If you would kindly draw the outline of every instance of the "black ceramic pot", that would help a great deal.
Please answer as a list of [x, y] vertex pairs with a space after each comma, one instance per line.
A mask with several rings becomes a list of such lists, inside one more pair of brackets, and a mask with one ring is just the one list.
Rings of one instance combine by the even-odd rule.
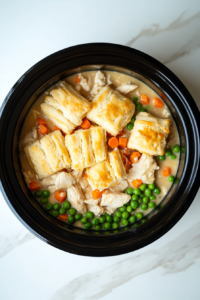
[[[184, 214], [192, 202], [199, 187], [200, 165], [200, 114], [196, 105], [190, 94], [185, 87], [173, 73], [158, 61], [139, 51], [127, 47], [111, 44], [97, 43], [80, 45], [62, 50], [42, 60], [25, 73], [13, 87], [7, 96], [0, 110], [0, 170], [1, 190], [8, 205], [20, 221], [35, 235], [47, 243], [68, 252], [88, 256], [107, 256], [123, 254], [144, 247], [157, 239], [168, 231]], [[38, 96], [54, 83], [67, 76], [82, 71], [100, 68], [119, 71], [138, 78], [146, 83], [164, 98], [175, 119], [180, 136], [181, 143], [186, 145], [186, 154], [181, 154], [178, 175], [181, 179], [178, 185], [172, 187], [160, 206], [147, 217], [147, 222], [134, 225], [114, 231], [98, 233], [75, 228], [52, 217], [40, 205], [34, 198], [26, 186], [21, 171], [19, 156], [18, 143], [20, 133], [26, 114]]]

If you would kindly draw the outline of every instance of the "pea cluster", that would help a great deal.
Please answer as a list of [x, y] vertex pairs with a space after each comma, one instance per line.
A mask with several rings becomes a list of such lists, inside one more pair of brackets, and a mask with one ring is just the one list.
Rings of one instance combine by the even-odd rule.
[[[148, 111], [144, 108], [143, 107], [141, 103], [137, 101], [139, 100], [138, 99], [137, 97], [133, 97], [132, 99], [135, 104], [136, 108], [139, 112], [144, 112]], [[132, 130], [134, 126], [135, 119], [134, 115], [131, 120], [132, 121], [127, 124], [127, 128], [128, 130]]]

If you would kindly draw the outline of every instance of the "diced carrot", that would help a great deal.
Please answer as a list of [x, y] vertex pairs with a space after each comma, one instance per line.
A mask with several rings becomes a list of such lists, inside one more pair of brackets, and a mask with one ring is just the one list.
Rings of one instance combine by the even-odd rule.
[[39, 189], [40, 189], [40, 184], [37, 182], [32, 182], [30, 183], [29, 184], [29, 188], [31, 191], [35, 191]]
[[109, 147], [113, 149], [118, 146], [119, 142], [118, 144], [118, 139], [115, 137], [113, 137], [109, 139], [108, 143]]
[[168, 167], [164, 169], [162, 175], [163, 173], [163, 176], [167, 177], [171, 175], [171, 169], [172, 168]]
[[164, 105], [163, 101], [160, 99], [156, 97], [153, 99], [153, 104], [155, 107], [162, 108]]
[[112, 137], [114, 136], [110, 133], [106, 131], [107, 136]]
[[57, 130], [62, 131], [62, 130], [55, 125], [53, 125], [54, 129], [55, 132]]
[[132, 153], [130, 157], [131, 162], [133, 163], [137, 163], [138, 161], [138, 159], [141, 155], [139, 152], [136, 151], [132, 152]]
[[84, 176], [83, 176], [86, 181], [88, 178], [88, 177], [87, 173], [84, 173]]
[[122, 130], [116, 135], [118, 136], [122, 136], [126, 133], [124, 132], [126, 131]]
[[108, 189], [104, 189], [101, 193], [101, 194], [105, 193]]
[[37, 126], [42, 125], [47, 125], [47, 124], [46, 120], [42, 119], [43, 118], [38, 118], [37, 121]]
[[74, 80], [75, 80], [76, 83], [80, 83], [81, 81], [81, 79], [79, 75], [77, 75]]
[[119, 147], [122, 148], [126, 148], [127, 144], [127, 138], [120, 137], [119, 140]]
[[134, 188], [139, 188], [142, 183], [142, 180], [138, 179], [134, 180], [133, 179], [132, 184]]
[[102, 192], [101, 192], [97, 189], [95, 190], [93, 190], [92, 193], [93, 198], [96, 199], [100, 198], [102, 196]]
[[43, 125], [40, 125], [39, 128], [39, 130], [38, 130], [40, 134], [45, 135], [49, 133], [47, 132], [49, 132], [47, 127]]
[[141, 102], [146, 105], [150, 104], [149, 103], [149, 97], [147, 95], [143, 94], [142, 96], [141, 94]]
[[84, 118], [81, 125], [80, 125], [82, 129], [89, 129], [91, 126], [91, 124], [88, 119]]
[[57, 201], [61, 203], [65, 200], [67, 195], [66, 192], [62, 191], [57, 191], [54, 195], [54, 197]]
[[68, 215], [66, 214], [62, 215], [59, 215], [59, 219], [63, 221], [67, 221], [68, 219]]

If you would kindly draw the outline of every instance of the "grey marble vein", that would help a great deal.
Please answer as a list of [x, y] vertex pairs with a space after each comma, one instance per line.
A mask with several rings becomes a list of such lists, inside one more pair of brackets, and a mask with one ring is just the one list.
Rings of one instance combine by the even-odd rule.
[[1, 258], [7, 254], [13, 249], [22, 244], [35, 238], [35, 237], [33, 234], [29, 233], [20, 233], [20, 234], [13, 236], [12, 235], [8, 237], [4, 236], [0, 236], [0, 258]]
[[[183, 16], [185, 13], [184, 11], [177, 19], [172, 22], [167, 26], [163, 28], [160, 28], [159, 24], [152, 24], [152, 28], [142, 29], [139, 34], [134, 37], [124, 45], [129, 46], [131, 46], [135, 41], [144, 36], [147, 37], [151, 36], [152, 37], [164, 32], [180, 28], [190, 23], [196, 19], [199, 19], [200, 17], [200, 12], [199, 12], [192, 16], [184, 20], [183, 21]], [[198, 30], [199, 32], [199, 29]]]
[[150, 250], [137, 255], [133, 254], [133, 256], [123, 260], [102, 270], [96, 272], [83, 275], [67, 283], [64, 287], [57, 291], [55, 293], [49, 300], [78, 300], [82, 299], [87, 300], [99, 299], [108, 294], [114, 289], [130, 280], [134, 279], [135, 277], [148, 272], [159, 267], [163, 268], [163, 274], [170, 273], [176, 273], [181, 272], [187, 269], [196, 262], [196, 261], [200, 256], [200, 222], [199, 222], [175, 239], [159, 249], [155, 250]]

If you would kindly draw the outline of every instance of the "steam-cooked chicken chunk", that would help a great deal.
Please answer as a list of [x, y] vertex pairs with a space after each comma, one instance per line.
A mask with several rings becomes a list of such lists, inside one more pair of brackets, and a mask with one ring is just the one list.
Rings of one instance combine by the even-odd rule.
[[26, 135], [23, 141], [24, 146], [26, 144], [35, 142], [38, 137], [37, 127], [36, 129], [35, 125], [30, 132]]
[[49, 186], [50, 191], [53, 192], [60, 189], [72, 187], [71, 186], [76, 183], [75, 178], [69, 173], [64, 172], [60, 172], [58, 173], [53, 175], [49, 177], [42, 180], [41, 182], [43, 186]]
[[95, 216], [98, 217], [104, 213], [104, 208], [98, 205], [88, 205], [88, 210], [94, 213]]
[[23, 174], [27, 185], [29, 185], [35, 178], [35, 174], [30, 170], [26, 171], [23, 171]]
[[112, 192], [123, 192], [128, 186], [127, 180], [126, 179], [122, 179], [118, 184], [111, 187], [110, 188], [109, 190]]
[[77, 183], [78, 183], [80, 184], [82, 189], [84, 189], [89, 185], [87, 181], [83, 176], [83, 171], [80, 171], [74, 170], [70, 173], [75, 177]]
[[68, 200], [75, 209], [79, 212], [83, 214], [85, 214], [87, 210], [86, 206], [84, 202], [84, 197], [83, 193], [79, 184], [75, 184], [77, 185], [72, 186], [67, 189]]
[[143, 183], [149, 184], [154, 182], [155, 179], [154, 172], [159, 169], [156, 162], [153, 157], [145, 154], [142, 154], [141, 158], [139, 159], [138, 163], [132, 164], [132, 168], [129, 170], [128, 177], [128, 182], [131, 184], [133, 180], [137, 179], [141, 179]]
[[122, 94], [127, 94], [132, 91], [136, 89], [136, 88], [139, 86], [135, 85], [128, 83], [129, 84], [124, 84], [116, 88], [116, 90]]
[[102, 196], [102, 201], [101, 199], [100, 205], [104, 207], [105, 205], [108, 209], [111, 208], [115, 210], [119, 207], [123, 206], [126, 203], [130, 200], [131, 196], [127, 194], [123, 193], [104, 193]]
[[84, 201], [87, 205], [97, 205], [99, 202], [101, 198], [94, 200], [96, 199], [91, 198]]
[[80, 80], [81, 80], [79, 84], [80, 84], [80, 85], [85, 91], [89, 92], [90, 90], [90, 85], [91, 83], [90, 80], [91, 82], [90, 77], [88, 81], [84, 76], [83, 78], [82, 74], [79, 74], [79, 76]]
[[104, 73], [100, 71], [98, 71], [95, 76], [94, 81], [94, 85], [91, 91], [91, 93], [94, 97], [100, 90], [100, 89], [106, 85], [106, 77]]
[[85, 199], [91, 199], [92, 197], [92, 188], [88, 183], [88, 186], [84, 189]]

